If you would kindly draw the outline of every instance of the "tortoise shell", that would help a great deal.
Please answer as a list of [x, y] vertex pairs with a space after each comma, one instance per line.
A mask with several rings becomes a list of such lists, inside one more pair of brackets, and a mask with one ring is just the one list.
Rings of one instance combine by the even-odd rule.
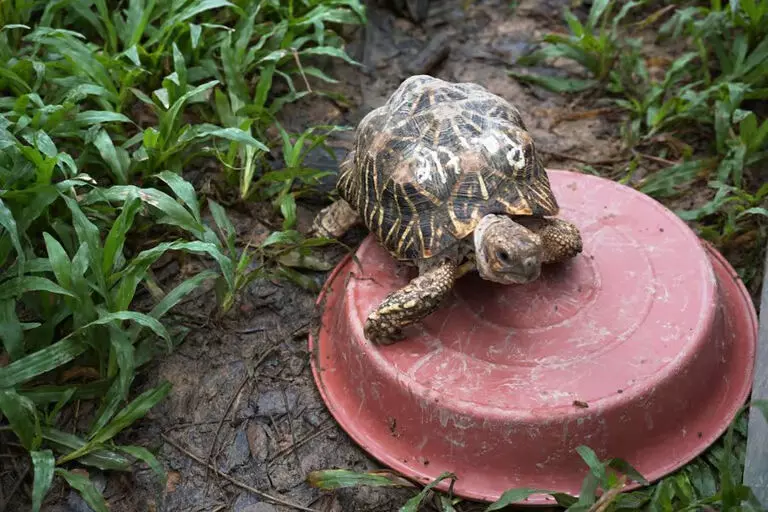
[[517, 109], [508, 102], [479, 85], [470, 83], [452, 83], [424, 75], [417, 75], [405, 80], [385, 104], [366, 115], [357, 127], [354, 146], [342, 164], [337, 187], [341, 196], [358, 212], [366, 226], [390, 253], [400, 260], [414, 260], [434, 257], [453, 247], [472, 232], [486, 214], [506, 214], [518, 216], [555, 216], [559, 209], [546, 173], [536, 153], [533, 142]]

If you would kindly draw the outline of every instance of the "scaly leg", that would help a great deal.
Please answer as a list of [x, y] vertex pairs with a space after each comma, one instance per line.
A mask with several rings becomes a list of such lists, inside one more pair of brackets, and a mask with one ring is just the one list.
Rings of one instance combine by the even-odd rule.
[[454, 284], [457, 268], [456, 263], [452, 261], [447, 261], [439, 265], [422, 272], [419, 276], [411, 280], [409, 284], [387, 296], [377, 308], [368, 316], [364, 328], [365, 337], [372, 342], [382, 344], [390, 344], [403, 338], [402, 328], [419, 321], [433, 312], [437, 309], [450, 292]]
[[361, 219], [355, 210], [343, 199], [339, 199], [330, 205], [320, 211], [314, 220], [310, 233], [314, 236], [330, 238], [339, 238], [353, 226], [360, 223]]
[[524, 219], [516, 219], [527, 228], [535, 232], [541, 237], [543, 248], [542, 263], [546, 264], [562, 262], [566, 260], [574, 257], [582, 251], [583, 247], [580, 232], [576, 226], [564, 220], [555, 218], [526, 218]]

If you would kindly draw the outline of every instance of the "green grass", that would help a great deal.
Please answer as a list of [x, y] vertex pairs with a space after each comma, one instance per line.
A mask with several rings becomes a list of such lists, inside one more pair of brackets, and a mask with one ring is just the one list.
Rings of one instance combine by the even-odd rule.
[[[611, 176], [667, 203], [687, 196], [695, 186], [706, 192], [704, 201], [693, 208], [675, 210], [678, 215], [730, 257], [741, 276], [754, 292], [759, 288], [764, 251], [768, 240], [768, 183], [761, 183], [757, 171], [768, 162], [768, 124], [766, 104], [768, 83], [768, 0], [681, 2], [673, 6], [667, 2], [594, 0], [585, 19], [581, 20], [568, 8], [564, 10], [565, 31], [545, 35], [538, 50], [518, 60], [519, 68], [509, 71], [510, 76], [559, 93], [608, 98], [626, 114], [622, 132], [627, 163], [617, 174], [608, 170]], [[636, 481], [644, 481], [624, 460], [600, 461], [588, 446], [577, 449], [589, 469], [578, 498], [546, 490], [512, 489], [482, 510], [499, 510], [534, 493], [551, 494], [561, 506], [571, 512], [597, 510], [605, 512], [630, 511], [764, 510], [742, 482], [746, 444], [747, 407], [743, 409], [726, 433], [703, 454], [674, 474], [630, 494], [613, 492], [624, 484], [621, 473]], [[310, 473], [309, 484], [324, 490], [358, 486], [415, 487], [399, 478], [382, 472], [360, 473], [344, 470], [327, 470]], [[632, 35], [645, 28], [658, 31], [654, 43], [672, 48], [683, 41], [662, 76], [654, 76], [647, 64], [647, 43]], [[442, 511], [460, 510], [461, 500], [429, 489], [439, 481], [456, 477], [446, 472], [401, 507], [401, 512], [416, 512], [423, 503]], [[533, 74], [523, 68], [559, 58], [577, 63], [583, 72], [578, 76], [556, 77]], [[633, 174], [645, 163], [640, 153], [679, 161], [635, 181]], [[751, 404], [760, 411], [768, 418], [768, 403], [762, 401]]]
[[[606, 95], [627, 115], [623, 130], [626, 151], [630, 156], [620, 178], [655, 198], [669, 200], [682, 197], [697, 185], [706, 191], [706, 202], [690, 209], [677, 209], [676, 213], [697, 228], [701, 235], [735, 257], [734, 249], [747, 250], [735, 263], [741, 276], [754, 291], [759, 284], [763, 248], [768, 240], [768, 186], [755, 177], [754, 171], [768, 162], [768, 122], [764, 103], [768, 96], [768, 75], [764, 71], [768, 63], [768, 0], [750, 0], [738, 2], [681, 2], [671, 9], [669, 4], [642, 0], [618, 3], [613, 0], [595, 0], [592, 5], [585, 24], [566, 8], [564, 16], [569, 32], [546, 35], [540, 49], [520, 60], [521, 67], [557, 58], [572, 60], [584, 69], [583, 76], [566, 78], [546, 77], [515, 70], [509, 72], [515, 77], [564, 93], [587, 93]], [[660, 78], [649, 71], [642, 39], [630, 36], [645, 28], [657, 31], [656, 44], [669, 46], [682, 41], [684, 46]], [[634, 173], [643, 163], [642, 152], [677, 161], [673, 165], [657, 170], [638, 180], [633, 180]]]
[[[170, 393], [168, 382], [134, 396], [133, 383], [138, 371], [158, 354], [172, 350], [186, 332], [162, 321], [169, 311], [204, 282], [215, 279], [220, 314], [230, 309], [238, 292], [255, 277], [270, 276], [292, 279], [307, 287], [314, 283], [295, 269], [297, 257], [328, 240], [306, 240], [296, 230], [296, 199], [323, 174], [302, 164], [308, 150], [321, 145], [336, 127], [313, 127], [302, 133], [269, 138], [266, 130], [284, 105], [323, 90], [309, 91], [309, 84], [335, 81], [322, 70], [330, 59], [351, 61], [337, 32], [342, 25], [365, 23], [365, 12], [358, 0], [189, 0], [63, 1], [13, 0], [0, 3], [0, 341], [0, 417], [30, 456], [33, 466], [33, 510], [38, 511], [56, 475], [64, 479], [97, 511], [106, 510], [106, 502], [86, 476], [71, 470], [79, 465], [126, 472], [138, 460], [146, 462], [164, 479], [162, 468], [146, 448], [115, 444], [114, 438]], [[223, 179], [239, 191], [234, 199], [271, 201], [283, 225], [257, 247], [237, 248], [234, 229], [222, 205], [199, 196], [181, 172], [212, 160], [218, 163]], [[166, 253], [187, 253], [214, 263], [211, 267], [166, 290], [152, 279], [151, 266]], [[87, 430], [73, 432], [60, 423], [62, 408], [79, 400], [95, 400], [98, 407]], [[268, 151], [283, 148], [285, 169], [266, 173]], [[135, 310], [134, 303], [140, 290], [149, 291], [155, 303], [148, 312]], [[86, 380], [66, 381], [67, 370], [88, 369]], [[214, 224], [204, 222], [204, 209], [209, 209]]]
[[[706, 452], [684, 467], [650, 486], [645, 478], [627, 462], [617, 457], [601, 461], [592, 449], [581, 445], [575, 450], [583, 460], [587, 470], [578, 497], [546, 489], [517, 488], [506, 490], [497, 501], [479, 508], [473, 505], [472, 509], [487, 512], [502, 510], [535, 494], [550, 495], [562, 509], [572, 512], [620, 512], [637, 511], [660, 512], [692, 512], [706, 510], [757, 512], [764, 510], [750, 489], [741, 483], [744, 463], [747, 418], [743, 412], [750, 406], [756, 408], [768, 419], [768, 401], [754, 401], [743, 408], [722, 438]], [[381, 487], [416, 488], [414, 484], [391, 472], [386, 471], [358, 472], [341, 469], [312, 471], [308, 477], [308, 483], [315, 488], [326, 490], [364, 486]], [[462, 499], [454, 497], [451, 492], [433, 492], [434, 486], [444, 480], [451, 480], [451, 490], [457, 476], [445, 471], [399, 507], [399, 512], [417, 512], [427, 506], [443, 512], [456, 512], [461, 509]], [[620, 493], [623, 486], [635, 482], [644, 486], [640, 490]]]
[[[162, 481], [164, 472], [152, 453], [141, 447], [116, 444], [115, 438], [170, 393], [168, 382], [136, 395], [133, 384], [141, 368], [182, 341], [186, 331], [164, 320], [170, 311], [204, 283], [214, 281], [219, 315], [231, 310], [239, 291], [259, 276], [288, 279], [310, 288], [316, 284], [296, 267], [323, 267], [311, 258], [311, 250], [332, 240], [306, 239], [296, 229], [297, 203], [325, 173], [305, 166], [304, 158], [340, 126], [313, 126], [300, 133], [287, 133], [276, 120], [283, 106], [310, 95], [327, 96], [321, 85], [336, 81], [325, 71], [328, 60], [352, 62], [338, 33], [343, 25], [365, 23], [365, 12], [359, 0], [122, 0], [9, 0], [0, 3], [0, 399], [3, 436], [15, 435], [33, 465], [32, 508], [38, 511], [56, 476], [75, 488], [96, 511], [106, 510], [104, 499], [78, 466], [126, 472], [139, 460], [149, 465]], [[565, 11], [566, 33], [548, 35], [541, 50], [523, 60], [524, 65], [562, 56], [583, 66], [584, 75], [560, 80], [513, 71], [514, 75], [563, 93], [606, 94], [627, 114], [623, 132], [629, 159], [619, 178], [664, 201], [673, 200], [697, 185], [709, 191], [705, 203], [676, 212], [721, 249], [747, 248], [737, 267], [747, 284], [756, 282], [762, 248], [768, 238], [768, 185], [757, 182], [752, 171], [768, 160], [768, 128], [763, 101], [768, 97], [765, 68], [768, 63], [768, 0], [741, 0], [738, 10], [717, 1], [686, 4], [672, 11], [650, 1], [595, 0], [585, 21]], [[745, 423], [742, 415], [726, 436], [692, 464], [653, 487], [614, 498], [607, 510], [692, 510], [705, 505], [749, 509], [749, 492], [739, 485], [743, 460]], [[224, 205], [242, 200], [271, 203], [278, 226], [259, 246], [239, 247]], [[660, 25], [658, 44], [684, 40], [686, 44], [662, 78], [655, 77], [647, 67], [642, 43], [626, 31]], [[580, 452], [592, 470], [582, 498], [556, 496], [570, 510], [586, 510], [595, 503], [597, 488], [609, 489], [619, 481], [605, 473], [608, 466], [628, 469], [619, 461], [598, 461], [586, 447]], [[166, 289], [154, 280], [151, 268], [166, 253], [205, 259], [210, 268]], [[181, 172], [214, 162], [230, 192], [223, 198], [201, 197]], [[75, 431], [61, 422], [63, 409], [83, 399], [98, 404], [87, 430]], [[642, 162], [640, 152], [678, 161], [637, 181], [631, 178]], [[368, 474], [367, 485], [406, 485], [401, 479]], [[356, 476], [335, 473], [327, 487], [357, 484]], [[405, 510], [415, 510], [432, 495], [427, 487], [405, 505]], [[435, 498], [441, 510], [452, 510], [459, 500], [438, 493]], [[135, 308], [138, 294], [148, 292], [154, 303], [148, 310]], [[282, 154], [283, 169], [270, 170], [269, 151]], [[512, 490], [504, 499], [520, 497], [527, 490]], [[68, 381], [73, 369], [89, 377]]]

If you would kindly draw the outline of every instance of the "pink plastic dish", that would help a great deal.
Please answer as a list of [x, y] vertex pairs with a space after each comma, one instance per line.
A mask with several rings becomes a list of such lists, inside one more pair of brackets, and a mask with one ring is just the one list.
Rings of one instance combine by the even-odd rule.
[[[446, 470], [458, 475], [453, 492], [465, 498], [494, 501], [507, 489], [522, 487], [554, 490], [577, 495], [587, 467], [574, 449], [584, 443], [603, 457], [624, 457], [651, 482], [679, 468], [705, 450], [725, 430], [748, 395], [751, 383], [757, 332], [756, 312], [747, 292], [730, 265], [671, 212], [644, 194], [606, 179], [564, 171], [548, 171], [563, 217], [579, 226], [584, 240], [584, 252], [568, 263], [546, 269], [535, 283], [509, 287], [484, 281], [474, 273], [461, 278], [445, 305], [409, 331], [407, 339], [389, 346], [374, 346], [363, 337], [362, 325], [369, 312], [391, 291], [405, 284], [412, 274], [397, 272], [398, 264], [369, 236], [357, 250], [360, 267], [347, 257], [331, 274], [319, 299], [324, 308], [318, 338], [310, 337], [313, 372], [323, 399], [342, 428], [373, 457], [406, 476], [426, 484]], [[524, 503], [542, 505], [554, 503], [548, 495], [533, 495]]]

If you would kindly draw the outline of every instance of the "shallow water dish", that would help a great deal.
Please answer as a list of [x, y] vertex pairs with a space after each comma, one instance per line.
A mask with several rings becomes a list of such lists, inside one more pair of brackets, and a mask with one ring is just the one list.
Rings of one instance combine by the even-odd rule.
[[[757, 331], [756, 313], [745, 288], [727, 262], [671, 212], [643, 194], [606, 179], [564, 171], [548, 171], [561, 207], [561, 216], [579, 225], [584, 239], [584, 252], [568, 263], [546, 269], [535, 283], [509, 287], [483, 281], [474, 273], [460, 279], [446, 305], [410, 330], [407, 339], [389, 346], [374, 346], [363, 337], [362, 325], [369, 312], [391, 291], [405, 284], [409, 277], [373, 238], [367, 238], [357, 251], [360, 266], [347, 257], [330, 276], [319, 301], [325, 307], [317, 337], [310, 337], [313, 370], [321, 395], [339, 424], [362, 447], [381, 462], [415, 480], [428, 483], [445, 470], [457, 474], [454, 492], [462, 497], [494, 501], [507, 489], [521, 487], [555, 490], [577, 495], [587, 467], [574, 449], [584, 443], [601, 456], [627, 459], [649, 480], [655, 480], [679, 468], [706, 449], [725, 430], [747, 397], [751, 383]], [[547, 495], [532, 495], [527, 504], [553, 503]]]

